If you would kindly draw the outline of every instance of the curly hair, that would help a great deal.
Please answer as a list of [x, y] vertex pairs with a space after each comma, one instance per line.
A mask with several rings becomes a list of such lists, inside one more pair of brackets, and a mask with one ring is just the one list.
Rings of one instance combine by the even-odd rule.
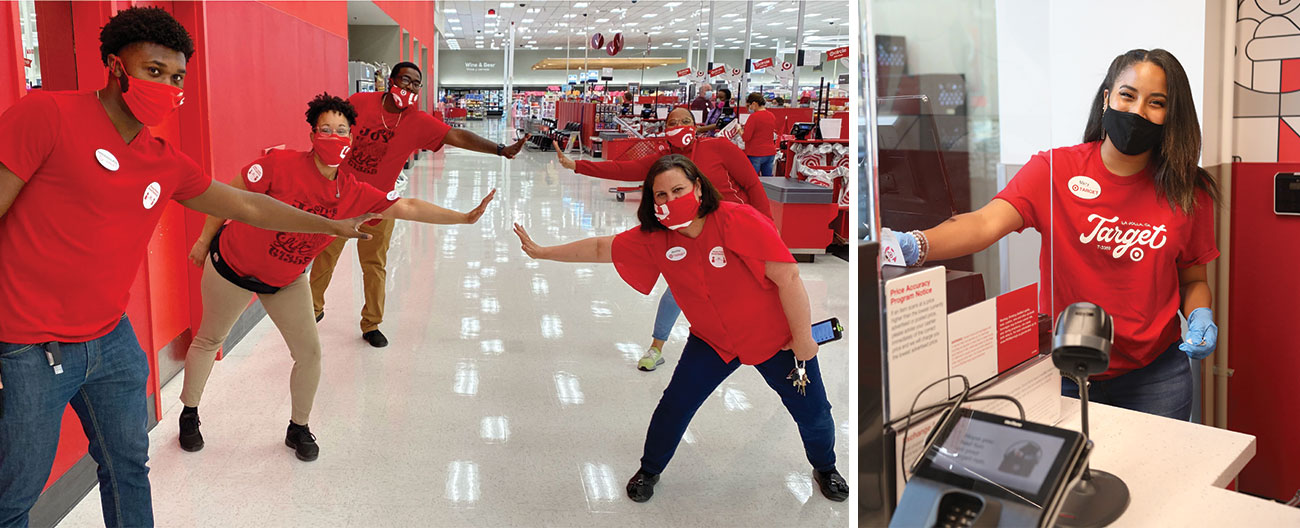
[[357, 112], [351, 103], [346, 100], [339, 97], [328, 94], [328, 92], [323, 92], [308, 103], [308, 109], [306, 112], [306, 121], [312, 126], [313, 130], [316, 128], [319, 116], [324, 113], [332, 111], [343, 115], [347, 120], [350, 126], [355, 126], [356, 122]]
[[100, 39], [101, 60], [107, 66], [109, 54], [118, 55], [126, 46], [139, 42], [150, 42], [183, 53], [187, 62], [195, 52], [195, 47], [188, 31], [166, 11], [157, 7], [131, 7], [120, 11], [115, 15], [101, 28]]

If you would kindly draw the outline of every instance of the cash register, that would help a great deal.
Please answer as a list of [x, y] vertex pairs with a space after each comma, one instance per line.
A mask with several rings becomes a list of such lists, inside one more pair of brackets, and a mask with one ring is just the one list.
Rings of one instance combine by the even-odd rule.
[[891, 520], [890, 527], [959, 527], [1028, 526], [1047, 527], [1053, 524], [1063, 500], [1081, 476], [1091, 450], [1091, 443], [1079, 432], [968, 409], [959, 409], [944, 416], [929, 440]]

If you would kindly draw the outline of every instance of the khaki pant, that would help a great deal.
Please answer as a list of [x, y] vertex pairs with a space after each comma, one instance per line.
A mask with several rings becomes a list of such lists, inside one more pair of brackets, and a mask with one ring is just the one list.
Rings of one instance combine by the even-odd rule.
[[[321, 347], [315, 321], [310, 310], [310, 290], [307, 277], [303, 274], [275, 294], [258, 295], [261, 303], [284, 338], [294, 362], [290, 378], [292, 409], [291, 419], [296, 424], [307, 425], [321, 374]], [[231, 283], [219, 274], [208, 259], [205, 266], [201, 282], [203, 309], [202, 320], [187, 354], [181, 400], [186, 406], [197, 407], [214, 364], [217, 353], [254, 294]]]
[[[357, 240], [357, 247], [359, 263], [363, 273], [363, 278], [365, 302], [361, 314], [361, 333], [377, 330], [383, 319], [385, 299], [386, 259], [395, 222], [393, 218], [386, 218], [376, 226], [363, 225], [360, 231], [373, 235], [370, 240]], [[325, 303], [324, 294], [330, 283], [334, 269], [347, 241], [343, 238], [338, 238], [316, 257], [311, 267], [310, 282], [314, 312], [318, 315], [323, 312]]]

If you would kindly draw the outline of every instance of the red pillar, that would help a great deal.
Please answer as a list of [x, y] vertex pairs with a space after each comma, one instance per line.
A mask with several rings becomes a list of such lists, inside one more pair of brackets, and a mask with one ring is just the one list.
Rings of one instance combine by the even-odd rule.
[[26, 93], [24, 62], [24, 51], [22, 46], [19, 7], [17, 2], [13, 1], [0, 2], [0, 112], [13, 104]]

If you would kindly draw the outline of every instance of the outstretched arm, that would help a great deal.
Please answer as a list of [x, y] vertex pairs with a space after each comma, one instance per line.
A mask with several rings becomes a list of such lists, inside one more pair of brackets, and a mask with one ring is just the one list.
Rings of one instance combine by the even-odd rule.
[[[445, 144], [454, 146], [464, 149], [498, 156], [497, 143], [464, 129], [457, 128], [448, 131], [443, 141]], [[529, 136], [525, 135], [512, 144], [505, 147], [498, 154], [512, 160], [523, 147]]]
[[180, 202], [186, 207], [211, 216], [231, 219], [264, 229], [287, 232], [318, 233], [351, 238], [369, 238], [370, 236], [357, 230], [361, 224], [382, 216], [373, 214], [367, 214], [352, 219], [334, 220], [302, 211], [266, 195], [240, 190], [214, 180], [206, 191], [196, 197]]
[[[200, 235], [193, 246], [189, 258], [190, 262], [198, 267], [203, 267], [205, 259], [209, 252], [211, 241], [219, 229], [225, 222], [226, 218], [215, 215], [208, 215], [206, 219]], [[243, 177], [237, 177], [232, 180], [230, 186], [239, 190], [246, 190]]]
[[923, 231], [930, 245], [926, 261], [946, 260], [972, 254], [987, 248], [1003, 237], [1025, 224], [1019, 213], [1011, 204], [1001, 199], [993, 199], [990, 203], [976, 211], [955, 216], [933, 228]]
[[786, 346], [793, 351], [797, 359], [805, 361], [815, 357], [819, 348], [811, 333], [811, 311], [808, 295], [800, 277], [797, 264], [793, 263], [767, 261], [765, 267], [765, 276], [774, 282], [778, 288], [780, 300], [794, 339]]
[[602, 161], [598, 162], [585, 160], [575, 162], [557, 148], [556, 152], [558, 162], [566, 168], [580, 174], [598, 178], [629, 182], [641, 182], [645, 180], [648, 169], [658, 158], [658, 156], [648, 156], [636, 160], [624, 161]]
[[406, 198], [401, 199], [384, 212], [388, 217], [432, 224], [475, 224], [485, 211], [488, 205], [494, 198], [496, 191], [495, 189], [485, 196], [476, 208], [468, 212], [463, 213], [441, 207], [423, 200]]
[[541, 246], [532, 241], [524, 228], [516, 223], [514, 227], [514, 232], [520, 239], [524, 252], [532, 258], [542, 260], [551, 260], [563, 262], [577, 262], [608, 263], [612, 262], [611, 248], [614, 237], [610, 236], [589, 238], [557, 246]]

